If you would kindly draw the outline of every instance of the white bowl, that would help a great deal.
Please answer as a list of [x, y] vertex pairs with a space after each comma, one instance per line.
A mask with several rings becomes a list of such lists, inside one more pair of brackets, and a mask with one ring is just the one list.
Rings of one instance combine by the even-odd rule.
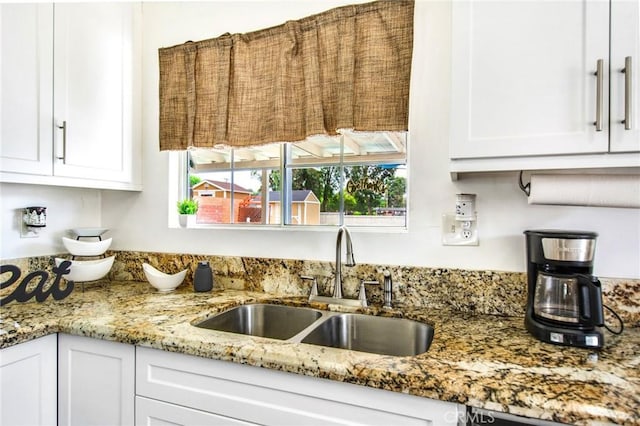
[[111, 244], [112, 238], [99, 241], [88, 241], [76, 240], [66, 237], [62, 237], [63, 244], [70, 254], [77, 256], [96, 256], [104, 254]]
[[[62, 277], [69, 281], [80, 282], [92, 281], [100, 279], [107, 275], [113, 264], [115, 256], [112, 256], [107, 258], [95, 260], [84, 261], [74, 260], [70, 260], [71, 264], [69, 273]], [[56, 258], [55, 261], [56, 265], [58, 266], [64, 261], [69, 259]]]
[[186, 269], [175, 274], [167, 274], [160, 271], [147, 263], [143, 263], [143, 269], [146, 277], [150, 284], [160, 292], [168, 292], [172, 291], [182, 283], [188, 270]]

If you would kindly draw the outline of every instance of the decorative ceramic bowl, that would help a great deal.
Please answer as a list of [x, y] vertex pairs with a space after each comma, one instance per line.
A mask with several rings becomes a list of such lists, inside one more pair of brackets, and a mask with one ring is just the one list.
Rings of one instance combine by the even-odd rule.
[[77, 256], [98, 256], [104, 254], [111, 244], [112, 238], [99, 241], [90, 241], [76, 240], [66, 237], [62, 237], [63, 244], [70, 254]]
[[146, 263], [143, 263], [143, 269], [146, 277], [150, 284], [160, 292], [168, 292], [172, 291], [182, 283], [187, 273], [188, 269], [182, 271], [175, 274], [166, 274], [156, 269], [152, 266]]
[[[69, 273], [62, 277], [69, 281], [80, 282], [92, 281], [100, 279], [107, 275], [113, 264], [115, 256], [102, 259], [85, 261], [75, 260], [70, 260], [71, 264]], [[55, 261], [56, 265], [58, 266], [64, 261], [69, 259], [56, 258]]]

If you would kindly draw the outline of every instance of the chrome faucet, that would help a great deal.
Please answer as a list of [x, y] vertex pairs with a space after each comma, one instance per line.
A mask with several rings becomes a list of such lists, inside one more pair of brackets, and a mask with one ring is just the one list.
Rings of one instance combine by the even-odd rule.
[[346, 257], [345, 266], [355, 266], [355, 262], [353, 253], [351, 236], [348, 230], [345, 226], [341, 226], [338, 230], [336, 245], [336, 256], [335, 269], [334, 288], [331, 297], [318, 295], [316, 280], [314, 276], [301, 276], [301, 279], [314, 281], [309, 296], [309, 302], [317, 302], [331, 304], [336, 304], [345, 306], [362, 307], [367, 307], [366, 296], [364, 290], [365, 282], [361, 285], [360, 296], [356, 299], [346, 299], [343, 297], [342, 280], [342, 239], [344, 234], [346, 239]]
[[353, 253], [351, 236], [347, 228], [343, 225], [338, 230], [336, 245], [335, 277], [333, 294], [332, 298], [343, 299], [342, 282], [342, 239], [343, 233], [346, 237], [346, 259], [345, 266], [355, 266], [355, 261]]
[[392, 302], [392, 280], [390, 271], [386, 270], [383, 273], [383, 309], [393, 309]]

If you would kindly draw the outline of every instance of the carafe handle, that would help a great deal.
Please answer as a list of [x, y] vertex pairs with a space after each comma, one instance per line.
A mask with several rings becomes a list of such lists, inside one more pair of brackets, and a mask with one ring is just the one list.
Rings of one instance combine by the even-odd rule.
[[580, 290], [580, 320], [592, 326], [603, 326], [604, 322], [602, 300], [601, 283], [595, 276], [580, 275], [577, 277]]

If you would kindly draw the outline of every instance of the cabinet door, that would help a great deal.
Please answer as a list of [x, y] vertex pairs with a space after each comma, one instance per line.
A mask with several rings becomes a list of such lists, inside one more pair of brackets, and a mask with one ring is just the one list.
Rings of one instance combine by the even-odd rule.
[[25, 425], [33, 426], [38, 425], [57, 425], [57, 390], [56, 386], [57, 376], [57, 366], [56, 335], [54, 334], [0, 350], [0, 424], [16, 426]]
[[[608, 103], [609, 3], [602, 1], [476, 1], [463, 0], [452, 2], [452, 92], [450, 157], [454, 159], [604, 152], [608, 151]], [[597, 97], [598, 78], [594, 75], [598, 60], [602, 60], [601, 97]], [[597, 103], [600, 109], [602, 131], [595, 131]]]
[[[610, 127], [612, 152], [635, 152], [640, 151], [640, 79], [640, 3], [636, 0], [612, 0], [611, 5], [611, 118]], [[629, 123], [625, 119], [625, 111], [629, 118]], [[630, 63], [630, 70], [626, 70]]]
[[52, 128], [53, 14], [53, 4], [1, 4], [0, 12], [0, 171], [5, 172], [52, 175]]
[[202, 411], [141, 397], [136, 397], [136, 426], [194, 425], [205, 426], [226, 426], [253, 425], [256, 423], [249, 423], [231, 418], [225, 417]]
[[58, 419], [60, 425], [134, 425], [134, 403], [135, 347], [131, 345], [83, 337], [60, 334], [59, 339], [58, 368], [59, 379], [58, 394]]
[[54, 70], [54, 90], [55, 152], [54, 175], [61, 176], [127, 182], [131, 180], [132, 124], [132, 106], [133, 4], [127, 2], [115, 3], [55, 3]]

